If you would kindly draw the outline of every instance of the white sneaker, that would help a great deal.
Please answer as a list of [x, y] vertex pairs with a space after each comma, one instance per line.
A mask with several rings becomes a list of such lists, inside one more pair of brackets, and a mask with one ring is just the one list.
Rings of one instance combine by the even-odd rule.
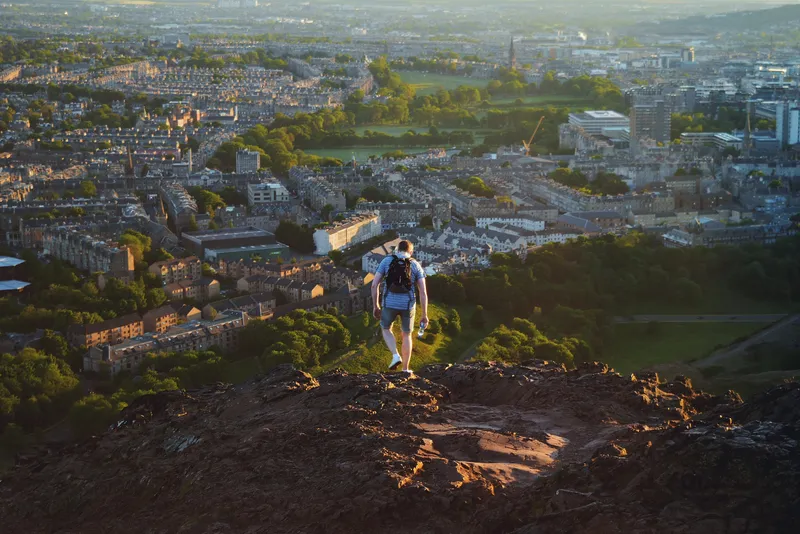
[[402, 360], [399, 354], [394, 354], [391, 362], [389, 368], [389, 370], [393, 370], [397, 368], [402, 362]]
[[409, 370], [404, 370], [402, 371], [408, 379], [414, 376], [415, 376], [413, 370], [407, 369]]

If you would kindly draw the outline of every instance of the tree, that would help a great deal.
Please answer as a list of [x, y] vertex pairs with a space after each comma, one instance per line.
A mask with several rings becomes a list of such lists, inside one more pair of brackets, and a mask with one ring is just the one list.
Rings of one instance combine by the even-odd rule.
[[457, 310], [453, 309], [448, 315], [447, 333], [454, 337], [460, 334], [462, 329], [461, 324], [461, 319], [459, 314]]
[[96, 393], [92, 393], [74, 404], [71, 408], [69, 414], [69, 420], [70, 426], [76, 436], [85, 437], [105, 431], [115, 420], [119, 411], [124, 405], [113, 405], [111, 401], [102, 395]]
[[188, 231], [193, 232], [198, 231], [199, 228], [197, 222], [196, 218], [194, 214], [193, 213], [190, 217], [189, 223], [187, 229]]
[[333, 211], [334, 211], [334, 207], [330, 204], [326, 204], [322, 209], [321, 212], [321, 216], [323, 220], [328, 221], [330, 220], [330, 216]]
[[433, 220], [431, 216], [427, 215], [422, 217], [421, 216], [419, 223], [420, 227], [431, 230], [433, 229]]
[[435, 319], [430, 319], [429, 324], [427, 328], [427, 331], [431, 334], [435, 335], [441, 333], [442, 328], [441, 327], [440, 322]]
[[478, 305], [472, 315], [470, 319], [470, 326], [474, 329], [483, 329], [486, 323], [486, 319], [483, 306]]
[[80, 193], [82, 197], [87, 198], [95, 197], [97, 194], [97, 188], [95, 184], [91, 181], [85, 180], [80, 183]]
[[335, 265], [341, 265], [344, 259], [344, 253], [340, 250], [332, 250], [328, 253], [328, 257], [332, 260]]

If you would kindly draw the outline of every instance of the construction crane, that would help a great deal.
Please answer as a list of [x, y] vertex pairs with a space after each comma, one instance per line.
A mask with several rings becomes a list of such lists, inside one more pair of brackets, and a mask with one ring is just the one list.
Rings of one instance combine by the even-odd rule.
[[528, 156], [530, 155], [530, 149], [534, 139], [545, 117], [543, 115], [539, 120], [537, 125], [533, 133], [528, 141], [522, 140], [523, 145], [525, 149], [525, 155]]

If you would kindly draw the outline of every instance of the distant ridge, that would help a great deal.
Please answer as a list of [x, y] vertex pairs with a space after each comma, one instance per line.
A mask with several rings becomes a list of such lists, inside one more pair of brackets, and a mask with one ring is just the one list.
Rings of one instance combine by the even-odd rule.
[[739, 33], [745, 31], [764, 31], [792, 26], [800, 26], [800, 5], [785, 5], [778, 7], [758, 10], [736, 11], [721, 14], [694, 16], [682, 19], [657, 23], [651, 23], [639, 24], [628, 29], [633, 33], [640, 34], [698, 34]]

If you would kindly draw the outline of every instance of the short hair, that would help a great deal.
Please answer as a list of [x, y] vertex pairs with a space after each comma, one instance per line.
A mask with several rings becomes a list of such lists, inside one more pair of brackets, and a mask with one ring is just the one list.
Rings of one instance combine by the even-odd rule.
[[405, 240], [403, 240], [399, 242], [397, 246], [397, 250], [401, 252], [408, 252], [413, 249], [413, 243], [410, 243], [412, 242]]

